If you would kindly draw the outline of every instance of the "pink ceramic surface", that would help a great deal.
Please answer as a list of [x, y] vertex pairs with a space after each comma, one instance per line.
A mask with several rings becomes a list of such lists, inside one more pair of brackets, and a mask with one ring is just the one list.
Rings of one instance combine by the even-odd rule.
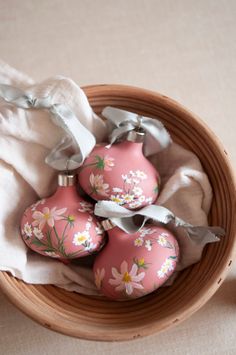
[[87, 194], [96, 200], [111, 200], [129, 209], [136, 209], [152, 203], [156, 200], [159, 188], [159, 174], [150, 162], [144, 156], [142, 152], [143, 144], [125, 141], [121, 143], [115, 144], [108, 149], [105, 145], [96, 146], [90, 155], [85, 161], [79, 173], [79, 181], [81, 186]]
[[135, 234], [127, 234], [117, 227], [109, 231], [109, 242], [96, 258], [94, 265], [94, 270], [95, 284], [106, 297], [122, 300], [141, 297], [152, 292], [164, 284], [174, 271], [178, 260], [179, 250], [177, 242], [174, 236], [167, 229], [151, 225], [147, 225]]
[[103, 233], [100, 225], [93, 214], [93, 205], [85, 201], [79, 197], [74, 185], [69, 187], [59, 187], [54, 195], [46, 199], [40, 200], [35, 204], [26, 209], [21, 222], [21, 229], [22, 237], [26, 244], [33, 250], [43, 255], [65, 260], [85, 256], [95, 251], [99, 250], [103, 242]]

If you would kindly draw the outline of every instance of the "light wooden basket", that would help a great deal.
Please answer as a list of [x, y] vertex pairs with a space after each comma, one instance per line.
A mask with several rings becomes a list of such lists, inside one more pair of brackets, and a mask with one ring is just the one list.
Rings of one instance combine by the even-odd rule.
[[142, 115], [159, 118], [169, 131], [175, 142], [179, 143], [197, 154], [210, 180], [214, 194], [214, 199], [209, 218], [210, 224], [222, 226], [226, 231], [226, 236], [219, 242], [207, 246], [200, 262], [182, 272], [171, 287], [162, 288], [151, 294], [140, 299], [124, 302], [118, 302], [71, 293], [53, 286], [29, 285], [11, 276], [5, 272], [0, 272], [0, 285], [3, 291], [15, 305], [30, 317], [46, 327], [71, 336], [87, 339], [106, 341], [128, 340], [158, 332], [184, 320], [204, 305], [216, 291], [224, 279], [230, 267], [235, 249], [236, 223], [236, 187], [233, 173], [231, 169], [227, 154], [215, 135], [211, 131], [200, 119], [174, 101], [164, 96], [145, 90], [131, 87], [116, 85], [99, 85], [86, 87], [85, 91], [94, 110], [99, 114], [105, 106], [109, 105], [136, 112]]

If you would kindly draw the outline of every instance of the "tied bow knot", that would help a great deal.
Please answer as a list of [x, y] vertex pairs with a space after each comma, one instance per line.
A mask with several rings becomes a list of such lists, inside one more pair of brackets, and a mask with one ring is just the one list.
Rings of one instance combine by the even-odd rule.
[[107, 106], [102, 112], [102, 115], [108, 120], [107, 125], [110, 136], [109, 135], [110, 145], [111, 145], [121, 138], [127, 135], [127, 133], [135, 129], [139, 129], [143, 130], [146, 134], [144, 144], [144, 154], [147, 156], [157, 153], [168, 146], [172, 142], [169, 134], [163, 125], [159, 120], [148, 117], [145, 117], [138, 114], [115, 108]]

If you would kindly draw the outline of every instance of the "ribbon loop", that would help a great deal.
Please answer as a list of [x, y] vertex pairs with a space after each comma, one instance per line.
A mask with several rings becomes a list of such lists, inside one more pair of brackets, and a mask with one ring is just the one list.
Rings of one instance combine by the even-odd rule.
[[135, 113], [122, 110], [112, 107], [107, 106], [102, 112], [102, 114], [108, 121], [108, 130], [110, 134], [110, 144], [112, 144], [119, 139], [123, 137], [130, 131], [136, 128], [142, 128], [146, 133], [144, 145], [144, 154], [148, 156], [156, 153], [167, 147], [172, 141], [169, 134], [163, 125], [159, 120], [148, 117], [145, 117]]
[[83, 126], [70, 108], [65, 104], [58, 103], [53, 103], [52, 97], [48, 96], [40, 98], [34, 96], [18, 88], [8, 85], [0, 84], [0, 97], [2, 98], [7, 102], [18, 107], [26, 109], [47, 109], [52, 115], [54, 123], [66, 131], [66, 135], [56, 146], [45, 159], [46, 163], [55, 169], [59, 170], [76, 169], [81, 166], [84, 160], [94, 147], [96, 143], [95, 138], [91, 132]]
[[[204, 244], [219, 241], [218, 236], [223, 236], [225, 233], [223, 229], [219, 227], [214, 227], [194, 226], [184, 221], [176, 216], [169, 210], [163, 206], [155, 205], [149, 205], [137, 211], [130, 211], [112, 201], [100, 201], [96, 203], [94, 213], [98, 216], [108, 218], [113, 224], [129, 234], [138, 232], [146, 223], [148, 221], [152, 220], [153, 223], [160, 223], [169, 226], [172, 230], [180, 227], [184, 229], [190, 239], [196, 244]], [[138, 216], [142, 218], [137, 219], [139, 220], [133, 218]]]

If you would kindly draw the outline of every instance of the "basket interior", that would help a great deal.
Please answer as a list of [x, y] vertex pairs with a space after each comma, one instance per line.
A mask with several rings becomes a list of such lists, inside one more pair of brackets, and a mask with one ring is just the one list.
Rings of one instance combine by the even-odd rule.
[[12, 277], [6, 273], [0, 273], [0, 285], [12, 302], [18, 306], [21, 310], [44, 326], [69, 335], [87, 339], [106, 340], [124, 340], [146, 335], [162, 330], [185, 319], [204, 304], [214, 293], [222, 282], [232, 262], [232, 256], [235, 244], [236, 215], [235, 206], [235, 184], [233, 175], [228, 161], [227, 154], [219, 143], [217, 139], [205, 125], [191, 113], [169, 98], [145, 90], [116, 85], [101, 85], [84, 88], [95, 113], [100, 114], [104, 106], [109, 105], [136, 112], [142, 115], [158, 118], [162, 121], [170, 133], [174, 141], [197, 154], [210, 180], [214, 195], [212, 207], [209, 216], [209, 224], [222, 226], [226, 231], [226, 236], [218, 243], [214, 243], [205, 247], [201, 261], [181, 272], [172, 286], [161, 288], [149, 295], [136, 300], [119, 302], [72, 293], [53, 286], [29, 285]]

